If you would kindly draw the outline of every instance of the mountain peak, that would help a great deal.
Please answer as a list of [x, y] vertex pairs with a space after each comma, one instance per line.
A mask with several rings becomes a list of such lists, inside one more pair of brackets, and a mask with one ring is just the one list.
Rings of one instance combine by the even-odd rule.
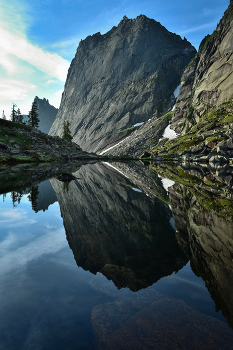
[[122, 139], [134, 124], [148, 120], [153, 116], [157, 118], [174, 105], [174, 91], [180, 83], [181, 74], [191, 58], [195, 55], [196, 51], [187, 40], [183, 40], [180, 36], [170, 32], [158, 22], [143, 15], [130, 19], [124, 16], [117, 27], [113, 27], [110, 31], [102, 35], [98, 33], [88, 37], [80, 43], [69, 70], [58, 115], [50, 131], [52, 135], [61, 135], [64, 120], [70, 120], [71, 131], [75, 141], [82, 146], [84, 150], [98, 152]]

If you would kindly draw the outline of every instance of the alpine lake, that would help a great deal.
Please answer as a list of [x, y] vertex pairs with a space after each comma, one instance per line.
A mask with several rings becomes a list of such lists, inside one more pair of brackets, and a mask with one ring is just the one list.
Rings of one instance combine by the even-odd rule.
[[19, 165], [1, 168], [0, 176], [0, 350], [103, 350], [146, 349], [167, 350], [228, 350], [233, 349], [233, 190], [232, 183], [233, 167], [229, 165], [223, 166], [174, 165], [131, 161], [106, 163], [102, 162], [76, 163], [68, 169], [53, 168], [49, 170], [44, 166]]

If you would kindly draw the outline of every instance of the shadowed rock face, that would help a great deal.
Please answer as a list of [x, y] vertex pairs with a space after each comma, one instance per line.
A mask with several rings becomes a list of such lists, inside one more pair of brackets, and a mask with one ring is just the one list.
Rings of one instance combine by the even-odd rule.
[[220, 217], [221, 213], [203, 209], [202, 203], [198, 203], [198, 191], [193, 195], [182, 185], [178, 184], [169, 189], [169, 194], [174, 218], [177, 231], [176, 235], [179, 243], [190, 259], [192, 268], [197, 275], [202, 277], [216, 305], [216, 310], [221, 310], [231, 326], [233, 328], [233, 296], [232, 292], [233, 288], [233, 225], [232, 221], [224, 220]]
[[58, 114], [50, 131], [51, 135], [62, 135], [63, 120], [68, 120], [71, 125], [71, 129], [74, 140], [85, 150], [98, 152], [124, 138], [128, 131], [120, 132], [131, 127], [136, 123], [145, 121], [153, 116], [158, 117], [164, 114], [174, 103], [174, 91], [179, 84], [182, 71], [196, 51], [186, 39], [182, 40], [180, 36], [169, 32], [158, 22], [141, 15], [134, 20], [124, 17], [117, 27], [113, 27], [110, 31], [103, 35], [99, 33], [89, 36], [79, 44], [76, 55], [70, 66]]
[[[113, 281], [118, 288], [127, 287], [134, 291], [144, 288], [154, 283], [163, 276], [167, 276], [180, 269], [187, 261], [176, 242], [174, 230], [170, 224], [171, 214], [168, 206], [158, 199], [140, 192], [132, 182], [114, 169], [102, 164], [97, 164], [86, 167], [86, 165], [73, 175], [80, 179], [69, 183], [69, 188], [64, 189], [63, 184], [55, 179], [50, 180], [58, 199], [69, 245], [72, 250], [77, 264], [84, 269], [94, 273], [100, 272]], [[146, 181], [146, 172], [143, 177]]]
[[233, 57], [232, 53], [233, 47], [233, 3], [231, 1], [229, 6], [216, 29], [211, 36], [206, 36], [201, 43], [198, 53], [193, 61], [188, 66], [181, 78], [181, 86], [177, 100], [176, 108], [174, 114], [172, 125], [177, 132], [181, 131], [185, 132], [187, 127], [191, 128], [193, 121], [198, 122], [200, 117], [207, 111], [214, 106], [218, 106], [227, 101], [233, 98]]

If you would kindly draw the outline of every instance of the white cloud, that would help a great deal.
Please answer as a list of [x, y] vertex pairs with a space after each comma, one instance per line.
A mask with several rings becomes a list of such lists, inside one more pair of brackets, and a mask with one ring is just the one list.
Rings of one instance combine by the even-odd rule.
[[61, 100], [62, 92], [63, 94], [64, 89], [60, 89], [59, 91], [55, 92], [56, 93], [52, 96], [54, 97], [51, 97], [49, 101], [51, 105], [52, 105], [57, 108], [59, 108]]
[[36, 85], [35, 85], [21, 81], [19, 81], [11, 79], [2, 79], [0, 82], [0, 99], [5, 101], [7, 100], [12, 101], [21, 100], [25, 99], [28, 95], [28, 91], [36, 88]]
[[55, 81], [51, 79], [52, 80], [49, 80], [45, 83], [49, 85], [52, 84], [53, 84], [57, 81]]
[[[0, 275], [3, 275], [15, 269], [20, 268], [24, 266], [29, 262], [40, 257], [45, 254], [55, 253], [67, 246], [67, 241], [63, 227], [51, 232], [47, 233], [17, 249], [13, 251], [9, 251], [6, 255], [0, 258], [0, 264], [1, 268], [0, 271]], [[11, 239], [9, 236], [9, 244], [11, 244]]]
[[4, 227], [17, 227], [22, 225], [22, 221], [24, 225], [28, 225], [38, 222], [36, 221], [28, 218], [28, 213], [27, 211], [23, 209], [11, 210], [6, 209], [2, 209], [0, 215], [0, 225], [3, 225], [4, 223]]
[[59, 105], [61, 94], [60, 90], [65, 81], [70, 62], [60, 56], [59, 54], [46, 51], [44, 48], [33, 44], [27, 36], [27, 32], [31, 25], [35, 19], [28, 13], [32, 13], [31, 6], [27, 1], [15, 0], [1, 0], [0, 5], [0, 77], [0, 111], [4, 110], [6, 116], [10, 115], [11, 109], [11, 102], [15, 102], [24, 114], [28, 113], [35, 95], [50, 99], [53, 98], [56, 104]]
[[11, 58], [9, 54], [8, 56], [5, 52], [1, 51], [0, 52], [0, 63], [7, 72], [7, 73], [11, 75], [15, 72], [17, 68], [15, 64]]
[[1, 242], [0, 243], [0, 255], [3, 256], [5, 255], [5, 252], [9, 250], [12, 246], [13, 245], [14, 245], [16, 239], [15, 235], [11, 232], [9, 232], [8, 236]]
[[[65, 82], [68, 70], [70, 63], [57, 54], [55, 53], [50, 53], [36, 46], [31, 44], [28, 40], [16, 34], [14, 34], [0, 26], [0, 38], [1, 36], [0, 45], [0, 49], [6, 54], [12, 54], [21, 59], [27, 62], [41, 71], [64, 82]], [[2, 64], [1, 61], [1, 56], [0, 59], [0, 64]]]

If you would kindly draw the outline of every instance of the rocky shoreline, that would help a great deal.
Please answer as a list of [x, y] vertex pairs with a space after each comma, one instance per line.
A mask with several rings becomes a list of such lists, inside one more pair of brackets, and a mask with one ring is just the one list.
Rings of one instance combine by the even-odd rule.
[[79, 145], [73, 142], [69, 142], [57, 136], [54, 137], [46, 134], [32, 127], [19, 123], [14, 123], [10, 121], [0, 119], [0, 164], [34, 163], [62, 163], [83, 160], [116, 160], [133, 159], [129, 156], [124, 156], [98, 155], [94, 153], [89, 153], [82, 150]]

